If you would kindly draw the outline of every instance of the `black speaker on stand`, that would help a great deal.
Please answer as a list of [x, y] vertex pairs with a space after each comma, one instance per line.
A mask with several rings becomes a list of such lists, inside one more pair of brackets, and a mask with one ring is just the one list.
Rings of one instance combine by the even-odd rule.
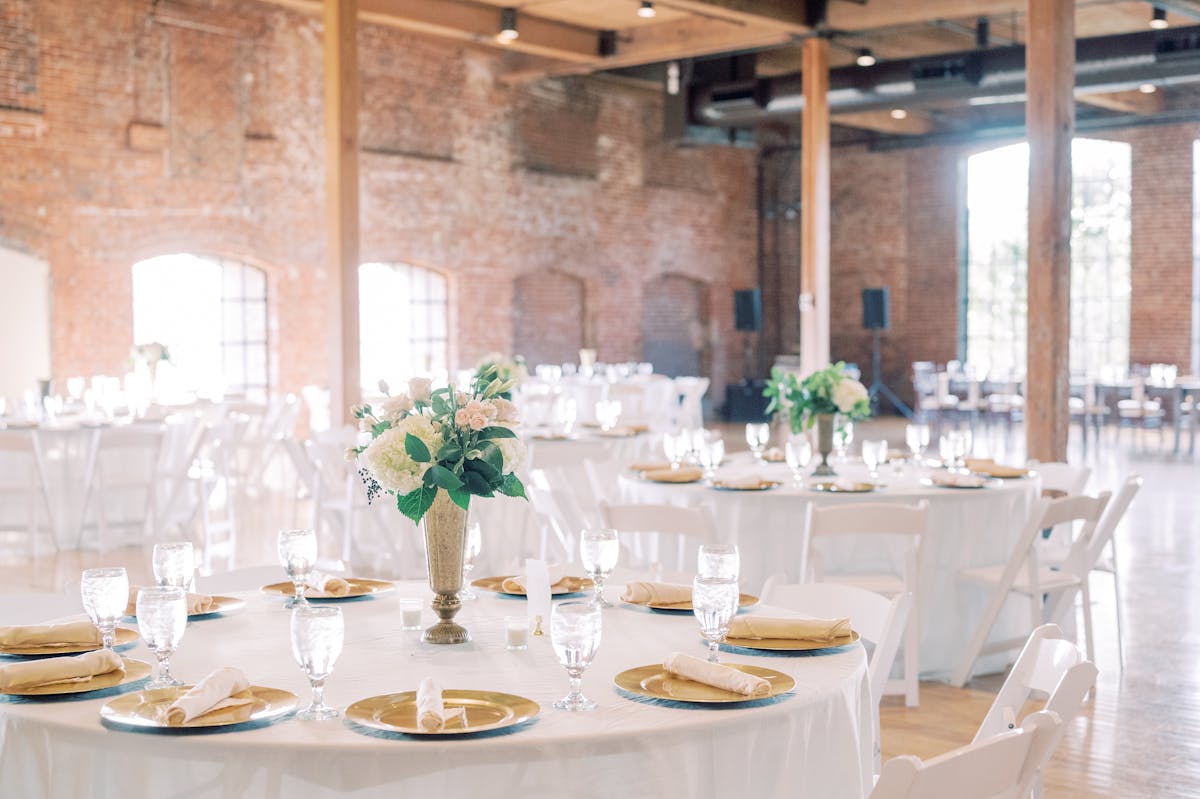
[[745, 379], [740, 383], [728, 385], [726, 389], [726, 400], [723, 417], [728, 421], [760, 422], [770, 420], [766, 413], [767, 400], [763, 395], [766, 383], [756, 376], [755, 350], [756, 336], [762, 328], [762, 305], [760, 288], [734, 291], [735, 328], [744, 334]]
[[744, 373], [747, 379], [754, 377], [755, 368], [754, 357], [754, 337], [762, 327], [762, 313], [761, 292], [759, 288], [735, 291], [734, 296], [735, 328], [744, 333]]
[[895, 409], [907, 418], [912, 419], [912, 411], [882, 380], [880, 344], [880, 331], [890, 329], [889, 302], [888, 288], [868, 288], [862, 290], [863, 328], [872, 331], [872, 361], [873, 379], [868, 391], [873, 410], [877, 408], [880, 394], [891, 403]]

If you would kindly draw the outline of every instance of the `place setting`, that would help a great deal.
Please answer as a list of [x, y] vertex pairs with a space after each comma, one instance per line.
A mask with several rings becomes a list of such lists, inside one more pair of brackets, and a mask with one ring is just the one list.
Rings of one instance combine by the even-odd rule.
[[[662, 613], [689, 613], [695, 610], [696, 586], [650, 581], [633, 580], [626, 583], [620, 599], [626, 605], [640, 607]], [[736, 545], [720, 544], [703, 544], [698, 547], [698, 565], [700, 574], [737, 575], [740, 568], [740, 554]], [[758, 603], [760, 599], [752, 594], [737, 592], [735, 602], [735, 611], [750, 607]]]
[[277, 551], [279, 560], [290, 580], [265, 585], [260, 588], [260, 592], [267, 595], [286, 598], [285, 607], [292, 607], [305, 604], [310, 600], [319, 601], [341, 601], [366, 599], [395, 590], [394, 583], [386, 580], [347, 577], [318, 570], [315, 566], [318, 558], [318, 544], [316, 531], [311, 529], [286, 529], [279, 532], [277, 538]]
[[[246, 600], [235, 597], [201, 594], [186, 590], [194, 583], [196, 564], [193, 544], [189, 542], [167, 542], [154, 545], [152, 553], [152, 570], [158, 587], [176, 587], [185, 590], [187, 618], [191, 620], [214, 618], [240, 610], [246, 606]], [[131, 585], [125, 613], [126, 618], [137, 618], [137, 598], [141, 587]]]

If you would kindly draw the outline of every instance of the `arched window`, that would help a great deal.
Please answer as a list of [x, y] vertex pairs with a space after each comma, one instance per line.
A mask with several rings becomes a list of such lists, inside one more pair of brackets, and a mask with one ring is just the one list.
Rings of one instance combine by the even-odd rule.
[[[1127, 143], [1075, 138], [1072, 147], [1073, 176], [1070, 363], [1072, 372], [1096, 376], [1107, 367], [1124, 371], [1129, 359], [1131, 288], [1131, 147]], [[960, 289], [966, 297], [966, 360], [992, 376], [1023, 373], [1026, 361], [1027, 305], [1028, 181], [1029, 148], [1025, 142], [978, 153], [968, 158], [968, 251], [965, 280]]]
[[148, 259], [132, 266], [134, 344], [158, 342], [168, 347], [178, 388], [206, 393], [218, 392], [242, 394], [252, 398], [265, 398], [269, 387], [266, 275], [262, 270], [237, 261], [189, 254], [172, 254]]
[[365, 263], [359, 269], [360, 299], [360, 371], [363, 390], [373, 394], [380, 378], [398, 386], [412, 376], [446, 371], [448, 367], [448, 291], [446, 278], [436, 271], [408, 264]]

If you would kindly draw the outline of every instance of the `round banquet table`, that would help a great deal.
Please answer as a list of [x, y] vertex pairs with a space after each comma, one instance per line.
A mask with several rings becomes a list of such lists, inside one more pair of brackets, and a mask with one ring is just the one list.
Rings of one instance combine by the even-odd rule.
[[[509, 652], [504, 649], [503, 616], [525, 613], [525, 600], [486, 595], [468, 604], [458, 616], [472, 631], [472, 643], [451, 647], [421, 644], [417, 632], [400, 631], [396, 595], [428, 595], [420, 583], [401, 583], [397, 593], [344, 603], [346, 645], [326, 688], [326, 701], [340, 708], [369, 696], [415, 689], [422, 677], [437, 676], [445, 689], [479, 689], [524, 695], [542, 705], [539, 717], [509, 731], [447, 738], [422, 738], [367, 731], [341, 719], [306, 723], [290, 717], [261, 727], [198, 736], [106, 729], [97, 716], [107, 698], [30, 702], [0, 698], [0, 796], [24, 797], [141, 799], [235, 797], [305, 797], [488, 796], [506, 792], [532, 797], [811, 797], [862, 797], [869, 790], [877, 735], [867, 685], [865, 652], [859, 644], [800, 657], [724, 655], [731, 662], [752, 662], [792, 674], [798, 682], [792, 694], [753, 703], [700, 707], [629, 697], [613, 686], [613, 677], [624, 669], [656, 662], [678, 649], [702, 657], [705, 649], [691, 614], [663, 614], [623, 605], [604, 611], [602, 644], [583, 681], [584, 693], [600, 704], [594, 712], [568, 713], [550, 706], [567, 691], [567, 676], [555, 658], [549, 637], [533, 638], [527, 652]], [[194, 682], [216, 667], [231, 665], [243, 669], [252, 683], [291, 690], [307, 701], [308, 685], [289, 652], [289, 614], [280, 598], [252, 595], [244, 610], [190, 624], [171, 666], [179, 678]], [[128, 655], [151, 660], [140, 642]]]
[[[929, 504], [928, 530], [922, 545], [919, 566], [921, 643], [920, 658], [922, 676], [934, 679], [946, 678], [955, 668], [989, 600], [988, 589], [957, 579], [962, 568], [1006, 562], [1041, 488], [1038, 477], [992, 482], [986, 489], [955, 489], [921, 484], [930, 471], [907, 465], [899, 475], [889, 466], [881, 467], [879, 480], [887, 487], [868, 493], [830, 494], [795, 485], [789, 468], [782, 464], [753, 464], [746, 455], [732, 457], [716, 476], [730, 478], [758, 474], [783, 484], [769, 491], [716, 490], [703, 483], [669, 484], [644, 481], [627, 472], [620, 477], [621, 495], [628, 502], [669, 504], [710, 508], [721, 542], [738, 544], [741, 557], [741, 576], [745, 590], [758, 591], [768, 576], [782, 574], [791, 582], [798, 582], [806, 505], [873, 502], [913, 504], [925, 499]], [[818, 542], [826, 574], [888, 571], [902, 563], [907, 542], [874, 536]], [[1010, 601], [992, 631], [991, 640], [1002, 640], [1028, 633], [1028, 608]], [[860, 462], [837, 465], [841, 480], [868, 480], [867, 472]], [[1003, 654], [979, 659], [978, 672], [1004, 668], [1007, 662]]]

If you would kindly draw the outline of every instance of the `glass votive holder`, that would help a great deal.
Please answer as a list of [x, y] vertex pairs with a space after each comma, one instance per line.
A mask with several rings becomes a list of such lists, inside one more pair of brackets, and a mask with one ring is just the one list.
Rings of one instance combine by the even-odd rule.
[[422, 614], [422, 601], [417, 598], [400, 598], [399, 603], [401, 614], [402, 630], [420, 630], [422, 626], [421, 618]]
[[526, 616], [506, 616], [504, 621], [505, 625], [505, 631], [506, 649], [510, 651], [527, 650], [530, 631], [530, 619]]

